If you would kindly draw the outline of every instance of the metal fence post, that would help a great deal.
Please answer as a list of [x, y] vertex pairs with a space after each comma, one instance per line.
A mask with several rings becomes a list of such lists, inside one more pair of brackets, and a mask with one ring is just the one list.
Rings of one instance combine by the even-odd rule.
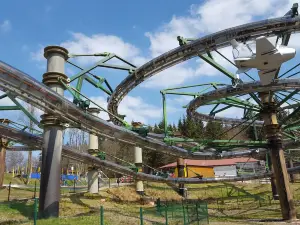
[[76, 193], [76, 189], [75, 191], [76, 185], [76, 181], [74, 177], [74, 193]]
[[165, 204], [165, 225], [168, 225], [168, 208]]
[[35, 182], [34, 195], [33, 199], [34, 198], [35, 200], [36, 196], [36, 180]]
[[143, 209], [144, 208], [140, 207], [140, 224], [143, 225]]
[[186, 225], [186, 217], [185, 213], [184, 204], [182, 202], [183, 215], [184, 225]]
[[8, 197], [8, 201], [10, 201], [10, 197], [11, 189], [11, 181], [9, 184]]
[[209, 220], [208, 209], [208, 205], [206, 201], [206, 212], [207, 220], [207, 224], [209, 224]]
[[100, 225], [104, 225], [104, 210], [103, 206], [100, 206]]
[[108, 178], [109, 184], [109, 189], [111, 187], [110, 178]]
[[197, 201], [196, 205], [196, 209], [197, 221], [197, 225], [199, 225], [200, 224], [199, 219], [199, 204]]
[[35, 198], [34, 201], [34, 225], [38, 224], [37, 223], [37, 198]]

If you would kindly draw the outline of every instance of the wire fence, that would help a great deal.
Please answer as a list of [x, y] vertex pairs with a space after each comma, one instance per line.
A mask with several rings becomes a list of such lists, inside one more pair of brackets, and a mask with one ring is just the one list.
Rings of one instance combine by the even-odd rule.
[[[168, 225], [175, 224], [181, 224], [185, 225], [192, 224], [209, 224], [207, 204], [205, 202], [200, 201], [192, 202], [185, 201], [179, 202], [161, 202], [158, 200], [156, 207], [140, 207], [139, 210], [135, 209], [131, 214], [131, 216], [134, 220], [133, 224], [139, 224], [143, 225], [150, 224], [164, 224]], [[19, 223], [39, 225], [48, 224], [47, 220], [42, 218], [38, 211], [39, 205], [39, 199], [37, 198], [28, 201], [15, 201], [3, 203], [0, 204], [0, 213], [6, 213], [10, 219], [8, 224]], [[111, 217], [112, 209], [107, 208], [107, 213], [105, 208], [102, 204], [101, 206], [93, 209], [93, 211], [87, 210], [88, 214], [84, 216], [84, 221], [90, 224], [98, 224], [102, 225], [107, 224]], [[75, 221], [79, 222], [78, 217], [62, 216], [59, 218], [51, 218], [51, 224], [55, 225], [67, 221], [71, 224], [77, 224]], [[86, 209], [82, 206], [75, 209], [84, 213]], [[123, 215], [118, 222], [123, 222], [124, 218], [130, 215]], [[108, 216], [106, 219], [106, 212]]]

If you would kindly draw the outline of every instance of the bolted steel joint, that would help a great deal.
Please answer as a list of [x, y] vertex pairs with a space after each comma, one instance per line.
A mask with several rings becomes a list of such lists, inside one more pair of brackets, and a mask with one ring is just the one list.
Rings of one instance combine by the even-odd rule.
[[88, 166], [88, 171], [96, 170], [97, 168], [94, 166]]
[[[59, 80], [63, 81], [64, 83], [68, 83], [68, 78], [65, 74], [57, 72], [47, 72], [43, 74], [43, 78], [42, 82], [46, 85], [48, 86], [51, 85], [56, 84], [60, 84], [60, 81]], [[63, 88], [65, 89], [64, 85]]]
[[68, 50], [60, 46], [48, 46], [44, 48], [44, 57], [47, 58], [48, 58], [48, 56], [55, 53], [58, 54], [62, 55], [65, 59], [66, 61], [68, 58], [68, 52], [69, 54]]
[[99, 151], [98, 149], [88, 149], [88, 153], [93, 156], [97, 156], [97, 155]]
[[45, 126], [51, 126], [56, 125], [54, 126], [59, 126], [63, 127], [63, 125], [58, 117], [50, 114], [43, 114], [42, 116], [41, 114], [41, 119], [40, 123], [44, 125]]

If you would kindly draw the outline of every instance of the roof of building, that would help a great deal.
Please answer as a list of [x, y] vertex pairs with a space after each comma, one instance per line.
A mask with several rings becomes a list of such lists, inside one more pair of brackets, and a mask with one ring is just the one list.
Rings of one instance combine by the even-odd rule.
[[[189, 166], [209, 167], [219, 166], [234, 165], [238, 163], [240, 163], [255, 162], [260, 161], [253, 158], [233, 158], [231, 159], [210, 160], [195, 160], [185, 159], [184, 162], [186, 164]], [[175, 167], [177, 166], [177, 162], [174, 162], [161, 167], [159, 168], [170, 168]]]

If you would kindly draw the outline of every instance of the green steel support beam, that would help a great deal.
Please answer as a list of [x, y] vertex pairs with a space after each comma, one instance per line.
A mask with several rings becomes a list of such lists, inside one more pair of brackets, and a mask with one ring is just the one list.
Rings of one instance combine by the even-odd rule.
[[20, 111], [21, 109], [25, 115], [28, 116], [29, 119], [35, 123], [38, 127], [43, 128], [43, 125], [37, 120], [36, 119], [33, 115], [29, 114], [31, 113], [27, 111], [28, 110], [24, 108], [15, 98], [15, 97], [9, 94], [7, 94], [10, 99], [15, 103], [18, 108], [19, 106]]
[[98, 82], [96, 82], [91, 78], [87, 76], [84, 76], [85, 80], [87, 80], [89, 83], [105, 92], [106, 94], [111, 95], [112, 93], [101, 85], [101, 82], [96, 83]]
[[164, 93], [161, 93], [162, 95], [163, 111], [163, 115], [164, 131], [165, 137], [169, 136], [168, 135], [168, 132], [167, 127], [168, 129], [167, 125], [168, 127], [167, 123], [167, 119], [166, 104], [166, 97]]
[[[298, 103], [300, 103], [300, 101], [299, 100], [292, 97], [290, 97], [288, 98]], [[281, 96], [287, 97], [288, 95], [281, 93], [283, 92], [278, 92], [278, 94], [283, 95]]]
[[285, 136], [290, 138], [294, 140], [298, 140], [298, 138], [286, 132], [282, 131], [281, 133]]
[[[287, 121], [293, 117], [300, 111], [300, 107], [299, 107], [296, 109], [290, 114], [280, 122], [281, 127], [286, 121]], [[287, 128], [292, 125], [296, 123], [298, 121], [294, 122], [293, 123], [286, 126]]]
[[[76, 89], [78, 92], [81, 92], [83, 81], [85, 79], [81, 76], [82, 77], [79, 77], [77, 82]], [[76, 99], [79, 100], [80, 100], [80, 95], [77, 93], [75, 93]]]
[[0, 99], [2, 99], [8, 96], [6, 95], [8, 94], [4, 94], [0, 96]]
[[20, 110], [20, 107], [16, 106], [0, 106], [0, 111], [7, 110]]
[[[230, 63], [237, 68], [236, 64], [235, 64], [220, 52], [216, 49], [214, 49], [218, 54]], [[256, 80], [247, 73], [245, 71], [244, 74], [248, 76], [248, 77], [254, 81]]]
[[216, 104], [210, 112], [209, 115], [214, 115], [215, 114], [214, 111], [220, 104]]
[[300, 63], [298, 63], [298, 64], [287, 71], [278, 77], [279, 78], [283, 77], [285, 75], [291, 71], [296, 68], [300, 65]]
[[77, 79], [87, 73], [88, 73], [92, 70], [99, 66], [99, 65], [103, 64], [114, 57], [114, 54], [109, 54], [109, 55], [105, 57], [95, 64], [87, 69], [83, 69], [82, 71], [75, 75], [71, 77], [69, 82], [71, 82]]
[[292, 96], [299, 92], [299, 89], [297, 89], [295, 90], [288, 95], [280, 102], [276, 105], [276, 108], [278, 108], [283, 104], [290, 99], [291, 99]]
[[234, 74], [228, 71], [223, 67], [217, 63], [212, 59], [209, 57], [204, 55], [198, 54], [199, 57], [206, 62], [215, 68], [222, 73], [228, 77], [233, 80], [236, 80], [236, 78]]

